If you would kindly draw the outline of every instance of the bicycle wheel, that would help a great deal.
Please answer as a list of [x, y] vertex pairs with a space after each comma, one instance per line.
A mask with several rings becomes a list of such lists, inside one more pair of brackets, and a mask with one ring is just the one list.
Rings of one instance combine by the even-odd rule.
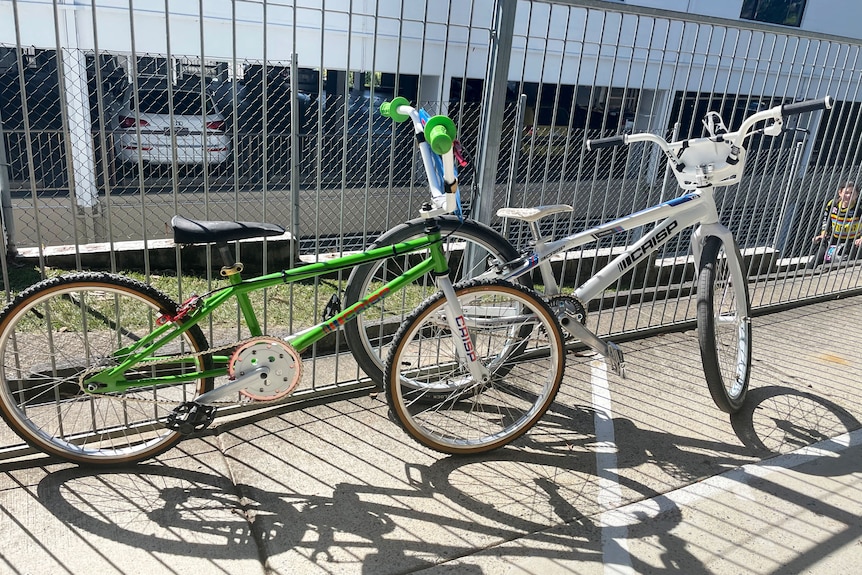
[[386, 390], [390, 408], [401, 427], [418, 442], [439, 451], [452, 454], [469, 454], [487, 451], [506, 445], [527, 431], [545, 412], [554, 400], [562, 379], [565, 363], [564, 339], [554, 314], [546, 303], [531, 289], [499, 280], [472, 280], [455, 286], [473, 346], [490, 376], [487, 382], [476, 381], [458, 355], [456, 346], [461, 346], [461, 335], [452, 333], [446, 320], [446, 298], [441, 294], [435, 294], [414, 311], [396, 335], [386, 363]]
[[[733, 414], [742, 407], [749, 384], [752, 346], [749, 296], [746, 284], [738, 285], [733, 280], [731, 266], [736, 266], [739, 276], [745, 277], [741, 266], [742, 258], [737, 246], [726, 246], [720, 238], [711, 235], [706, 241], [701, 257], [697, 296], [697, 315], [698, 337], [705, 376], [712, 398], [720, 410]], [[727, 257], [727, 249], [732, 249], [737, 257]]]
[[[177, 304], [160, 291], [136, 280], [104, 273], [81, 273], [45, 280], [25, 290], [0, 313], [0, 378], [0, 415], [19, 436], [37, 449], [78, 463], [99, 464], [125, 464], [152, 457], [173, 446], [182, 436], [162, 426], [164, 418], [180, 402], [189, 401], [212, 386], [212, 379], [174, 385], [133, 388], [120, 395], [89, 394], [80, 389], [79, 378], [82, 372], [96, 365], [108, 367], [114, 362], [114, 352], [134, 342], [154, 328], [159, 314], [176, 312]], [[161, 356], [197, 354], [209, 348], [199, 326], [193, 326], [158, 352]], [[182, 373], [183, 365], [161, 363], [126, 374], [131, 377]], [[196, 370], [212, 366], [210, 355], [199, 355], [194, 360]]]
[[[344, 326], [345, 338], [358, 365], [378, 386], [383, 380], [383, 364], [395, 333], [413, 309], [437, 290], [432, 276], [428, 274], [413, 284], [383, 300]], [[472, 278], [484, 272], [495, 262], [503, 263], [518, 258], [519, 252], [505, 238], [488, 226], [469, 220], [462, 222], [454, 217], [442, 217], [437, 220], [444, 239], [443, 248], [450, 261], [450, 278], [454, 282]], [[400, 275], [413, 264], [427, 256], [427, 250], [358, 266], [350, 274], [345, 291], [344, 304], [345, 309], [366, 296], [384, 283]], [[397, 226], [378, 238], [371, 247], [385, 246], [423, 236], [427, 222], [421, 218]], [[518, 283], [531, 288], [532, 282], [528, 273], [518, 278]]]

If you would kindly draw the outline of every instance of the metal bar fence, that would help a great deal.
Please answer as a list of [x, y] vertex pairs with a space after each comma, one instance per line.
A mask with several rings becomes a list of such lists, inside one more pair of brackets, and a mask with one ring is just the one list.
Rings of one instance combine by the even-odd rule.
[[[831, 94], [839, 101], [832, 113], [803, 114], [782, 137], [753, 139], [744, 181], [720, 195], [721, 218], [733, 229], [746, 257], [754, 306], [761, 309], [862, 289], [860, 266], [848, 265], [805, 272], [817, 249], [813, 242], [823, 207], [843, 181], [859, 179], [862, 124], [858, 43], [741, 22], [727, 22], [622, 6], [612, 9], [589, 2], [518, 1], [508, 71], [508, 86], [501, 120], [481, 134], [496, 10], [493, 0], [468, 3], [388, 0], [366, 2], [243, 0], [176, 5], [83, 3], [4, 0], [0, 7], [14, 15], [16, 36], [0, 38], [0, 145], [5, 146], [10, 200], [2, 218], [11, 220], [19, 268], [1, 265], [7, 301], [31, 282], [66, 269], [95, 268], [136, 273], [182, 300], [197, 278], [212, 287], [213, 267], [173, 248], [158, 248], [170, 234], [167, 223], [175, 213], [202, 219], [263, 220], [287, 225], [295, 243], [280, 262], [273, 242], [264, 242], [261, 272], [362, 248], [383, 231], [414, 216], [426, 193], [409, 129], [378, 116], [378, 104], [396, 94], [455, 118], [466, 150], [475, 150], [483, 140], [500, 148], [495, 182], [485, 181], [480, 197], [492, 206], [566, 203], [575, 207], [570, 216], [550, 218], [542, 228], [557, 236], [675, 197], [678, 191], [659, 153], [646, 146], [587, 152], [585, 140], [634, 130], [697, 137], [706, 110], [720, 111], [731, 129], [748, 113], [779, 103]], [[601, 333], [620, 336], [692, 321], [692, 270], [686, 235], [619, 281], [590, 317]], [[266, 329], [288, 333], [310, 325], [346, 279], [338, 276], [302, 289], [269, 290], [264, 300]], [[362, 375], [336, 341], [311, 354], [310, 393], [328, 394], [356, 387]], [[639, 238], [639, 230], [566, 255], [556, 266], [565, 286], [584, 280], [615, 252]], [[527, 230], [492, 216], [489, 222], [517, 244], [527, 241]], [[214, 346], [245, 334], [211, 322], [207, 335]], [[478, 194], [471, 173], [461, 178], [467, 201]]]

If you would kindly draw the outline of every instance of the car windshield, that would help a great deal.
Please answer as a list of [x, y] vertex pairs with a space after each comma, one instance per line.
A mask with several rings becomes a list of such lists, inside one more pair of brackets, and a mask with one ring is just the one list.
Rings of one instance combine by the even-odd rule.
[[[203, 113], [200, 93], [191, 91], [173, 91], [173, 115], [182, 115], [200, 116], [214, 113], [212, 104], [209, 97], [205, 98], [207, 106], [206, 114]], [[171, 110], [168, 91], [157, 91], [151, 90], [139, 92], [140, 112], [154, 114], [170, 114]], [[134, 98], [131, 103], [131, 108], [135, 109]]]

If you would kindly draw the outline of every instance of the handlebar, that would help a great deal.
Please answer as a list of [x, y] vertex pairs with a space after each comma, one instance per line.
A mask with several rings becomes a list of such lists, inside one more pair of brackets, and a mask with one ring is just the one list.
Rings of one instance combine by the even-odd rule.
[[782, 111], [784, 115], [791, 115], [824, 109], [831, 109], [834, 104], [834, 100], [831, 96], [827, 96], [821, 99], [809, 100], [795, 103], [787, 104], [782, 107]]
[[441, 156], [451, 151], [454, 142], [457, 136], [457, 129], [453, 121], [446, 116], [438, 115], [430, 118], [425, 124], [424, 133], [425, 138], [435, 153]]
[[[403, 122], [410, 119], [410, 115], [409, 110], [412, 109], [409, 105], [409, 101], [403, 97], [396, 97], [390, 102], [383, 102], [379, 109], [381, 115], [385, 117], [390, 118], [399, 123]], [[403, 111], [399, 109], [403, 107], [407, 109]]]
[[437, 204], [436, 208], [421, 212], [424, 217], [431, 217], [440, 213], [457, 213], [460, 217], [460, 196], [457, 183], [453, 150], [453, 145], [457, 137], [457, 129], [453, 121], [445, 115], [438, 115], [431, 117], [424, 111], [412, 107], [407, 99], [399, 96], [388, 102], [382, 103], [379, 109], [380, 114], [397, 122], [412, 120], [413, 125], [433, 199]]
[[823, 98], [808, 100], [795, 103], [780, 105], [754, 114], [744, 120], [738, 131], [724, 137], [737, 136], [736, 144], [741, 146], [743, 140], [749, 135], [754, 124], [762, 121], [773, 120], [774, 124], [764, 128], [764, 133], [769, 136], [775, 136], [780, 135], [784, 117], [824, 109], [831, 109], [834, 104], [834, 100], [830, 95]]
[[624, 135], [619, 135], [617, 136], [588, 140], [586, 145], [587, 145], [588, 150], [592, 150], [602, 148], [619, 146], [627, 143]]
[[773, 137], [782, 133], [784, 117], [819, 110], [830, 110], [834, 105], [834, 100], [830, 95], [823, 98], [781, 105], [755, 113], [744, 120], [737, 132], [727, 132], [718, 114], [710, 111], [705, 122], [710, 136], [670, 142], [652, 133], [640, 133], [587, 140], [586, 145], [589, 150], [625, 145], [636, 142], [651, 142], [659, 146], [674, 168], [674, 173], [682, 189], [691, 190], [713, 186], [726, 186], [736, 183], [741, 175], [745, 164], [745, 140], [752, 134], [754, 125], [760, 122], [772, 120], [771, 124], [758, 131]]
[[[426, 140], [436, 154], [443, 155], [450, 151], [457, 136], [457, 128], [451, 119], [443, 115], [432, 116], [426, 123], [422, 131]], [[399, 96], [395, 98], [390, 102], [383, 102], [379, 109], [381, 115], [400, 123], [412, 118], [412, 112], [417, 111], [409, 103], [407, 99]]]

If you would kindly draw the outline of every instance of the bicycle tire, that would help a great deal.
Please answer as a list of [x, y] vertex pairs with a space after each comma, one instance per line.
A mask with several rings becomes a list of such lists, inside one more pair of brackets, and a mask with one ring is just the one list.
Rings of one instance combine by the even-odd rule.
[[[168, 449], [181, 439], [181, 434], [163, 427], [164, 418], [177, 403], [187, 401], [212, 388], [213, 380], [209, 378], [182, 384], [133, 388], [126, 391], [122, 399], [104, 394], [87, 394], [79, 385], [80, 373], [98, 364], [109, 366], [114, 352], [150, 331], [159, 315], [177, 312], [177, 304], [170, 297], [153, 287], [133, 279], [106, 273], [77, 273], [41, 281], [22, 292], [0, 312], [0, 384], [0, 415], [21, 438], [38, 450], [79, 464], [108, 465], [128, 464], [153, 457]], [[208, 344], [199, 326], [194, 325], [165, 347], [165, 354], [192, 354], [208, 350]], [[147, 375], [175, 373], [183, 367], [161, 365], [146, 369]], [[211, 356], [203, 353], [195, 361], [197, 368], [208, 369], [213, 365]]]
[[532, 289], [500, 280], [471, 280], [455, 286], [474, 348], [491, 375], [489, 382], [476, 382], [457, 355], [456, 346], [461, 347], [461, 336], [451, 332], [444, 317], [446, 300], [442, 293], [432, 296], [413, 312], [396, 335], [386, 363], [386, 394], [393, 417], [410, 436], [422, 445], [449, 454], [475, 454], [499, 448], [518, 438], [536, 423], [554, 401], [564, 374], [566, 349], [561, 329], [553, 312], [545, 301]]
[[697, 294], [697, 317], [698, 339], [705, 376], [712, 399], [718, 408], [725, 412], [733, 414], [743, 406], [750, 381], [752, 346], [750, 312], [750, 303], [747, 284], [735, 285], [730, 266], [735, 266], [740, 276], [746, 277], [741, 267], [742, 257], [736, 245], [729, 247], [735, 252], [736, 258], [724, 256], [728, 248], [721, 239], [712, 235], [706, 239], [701, 257]]
[[[417, 305], [437, 290], [429, 273], [410, 287], [382, 300], [344, 326], [345, 338], [358, 366], [378, 385], [383, 383], [384, 363], [395, 332]], [[444, 252], [463, 254], [467, 245], [475, 246], [475, 264], [468, 270], [463, 269], [465, 258], [461, 257], [449, 272], [453, 283], [472, 278], [487, 270], [491, 261], [503, 263], [519, 258], [518, 250], [501, 235], [488, 226], [471, 220], [460, 221], [457, 217], [446, 216], [437, 219], [444, 241]], [[395, 257], [358, 266], [352, 270], [345, 289], [344, 302], [345, 309], [365, 297], [386, 278], [396, 277], [428, 252], [417, 252], [407, 256]], [[423, 236], [428, 222], [423, 219], [415, 219], [395, 227], [378, 238], [369, 249], [393, 244]], [[524, 274], [516, 280], [522, 285], [533, 287], [529, 274]]]

